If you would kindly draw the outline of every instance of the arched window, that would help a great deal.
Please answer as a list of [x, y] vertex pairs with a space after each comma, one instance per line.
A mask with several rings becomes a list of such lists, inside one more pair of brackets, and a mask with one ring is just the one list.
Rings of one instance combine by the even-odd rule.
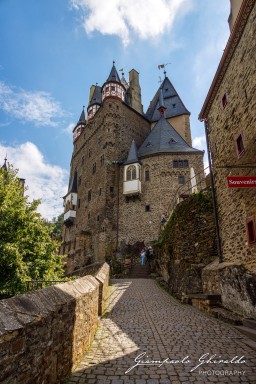
[[136, 167], [133, 165], [132, 165], [128, 167], [127, 170], [126, 177], [127, 175], [126, 179], [127, 181], [136, 179]]

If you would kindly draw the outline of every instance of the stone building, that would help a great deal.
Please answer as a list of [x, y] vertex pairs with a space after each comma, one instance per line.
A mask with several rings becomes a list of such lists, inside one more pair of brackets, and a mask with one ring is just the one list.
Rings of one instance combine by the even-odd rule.
[[[166, 75], [155, 95], [146, 113], [143, 112], [138, 72], [134, 69], [129, 72], [129, 85], [123, 75], [120, 79], [114, 63], [109, 75], [102, 87], [95, 85], [91, 86], [86, 118], [84, 109], [73, 131], [74, 150], [72, 157], [68, 192], [64, 198], [64, 240], [61, 252], [68, 255], [67, 268], [69, 272], [82, 266], [91, 261], [101, 260], [118, 252], [125, 253], [129, 249], [134, 249], [157, 239], [159, 234], [161, 218], [179, 186], [187, 187], [190, 177], [203, 172], [203, 152], [191, 147], [190, 115], [172, 84]], [[192, 187], [186, 193], [192, 193]]]
[[[209, 143], [212, 165], [212, 171], [216, 196], [221, 250], [219, 263], [211, 267], [213, 275], [219, 279], [219, 292], [211, 292], [222, 294], [223, 303], [227, 308], [249, 317], [256, 317], [256, 193], [255, 173], [256, 163], [256, 64], [256, 9], [255, 0], [232, 0], [229, 20], [231, 33], [213, 81], [199, 116], [200, 120], [204, 120]], [[242, 185], [251, 188], [241, 188], [243, 179], [246, 182]], [[211, 290], [210, 281], [207, 289]], [[231, 183], [228, 188], [228, 177]]]

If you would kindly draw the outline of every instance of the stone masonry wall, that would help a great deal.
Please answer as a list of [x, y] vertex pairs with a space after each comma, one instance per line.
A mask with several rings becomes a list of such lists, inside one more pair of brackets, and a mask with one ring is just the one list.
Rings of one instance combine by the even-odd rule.
[[[249, 189], [227, 188], [226, 176], [246, 176], [255, 175], [256, 153], [255, 149], [256, 135], [256, 100], [255, 96], [256, 88], [256, 68], [255, 63], [256, 41], [256, 5], [254, 5], [247, 24], [229, 65], [208, 115], [210, 147], [212, 155], [218, 207], [222, 244], [223, 262], [241, 263], [251, 271], [256, 271], [256, 243], [252, 246], [248, 245], [246, 226], [246, 220], [250, 217], [256, 218], [256, 188]], [[245, 148], [244, 153], [238, 157], [235, 141], [240, 133], [242, 134]], [[222, 99], [225, 93], [227, 94], [227, 104], [225, 108], [222, 107]], [[226, 168], [229, 164], [232, 168]]]
[[[212, 156], [214, 180], [216, 189], [223, 262], [215, 269], [215, 273], [219, 275], [223, 305], [229, 309], [244, 316], [256, 318], [255, 308], [256, 264], [256, 242], [248, 244], [246, 223], [249, 218], [256, 223], [256, 189], [227, 188], [226, 176], [255, 176], [256, 153], [255, 149], [256, 135], [256, 100], [255, 96], [256, 90], [256, 68], [255, 63], [256, 41], [256, 2], [253, 7], [239, 41], [235, 49], [208, 114], [209, 142]], [[240, 134], [243, 140], [244, 150], [239, 156], [236, 141]], [[227, 103], [223, 108], [222, 101], [225, 94]], [[247, 20], [243, 17], [239, 21]], [[248, 5], [253, 3], [248, 1]]]
[[[64, 383], [66, 377], [81, 359], [93, 339], [96, 329], [98, 320], [99, 292], [100, 283], [93, 276], [85, 276], [83, 278], [14, 297], [0, 302], [0, 382], [4, 384], [39, 384], [43, 383], [52, 384]], [[104, 265], [99, 272], [104, 298], [108, 282], [108, 266]]]
[[[202, 171], [201, 178], [203, 174], [203, 153], [199, 152], [196, 154], [182, 154], [184, 155], [169, 154], [158, 156], [151, 156], [142, 160], [142, 190], [141, 196], [133, 198], [126, 198], [122, 193], [122, 184], [120, 188], [119, 233], [119, 245], [123, 244], [130, 245], [139, 242], [147, 244], [158, 239], [160, 232], [162, 214], [166, 212], [179, 187], [182, 187], [178, 181], [179, 174], [185, 176], [185, 183], [190, 179], [190, 167], [194, 168], [196, 174]], [[185, 159], [189, 160], [189, 167], [185, 168], [173, 168], [173, 160], [183, 160]], [[145, 170], [149, 169], [149, 181], [145, 181]], [[186, 184], [183, 189], [187, 191], [190, 186]], [[146, 206], [149, 206], [149, 211], [146, 211]], [[186, 193], [191, 193], [191, 190]]]
[[201, 276], [203, 268], [210, 263], [216, 258], [215, 241], [216, 238], [215, 231], [212, 202], [210, 192], [195, 194], [179, 204], [167, 224], [163, 232], [162, 237], [156, 248], [157, 257], [156, 260], [156, 267], [157, 271], [164, 279], [168, 285], [170, 292], [180, 298], [183, 293], [202, 293], [203, 289]]
[[[71, 174], [76, 168], [78, 173], [78, 198], [79, 204], [76, 215], [75, 224], [70, 228], [65, 228], [63, 253], [68, 253], [68, 272], [85, 265], [90, 257], [95, 260], [104, 260], [105, 256], [112, 253], [117, 245], [117, 237], [116, 233], [118, 209], [118, 187], [120, 183], [120, 166], [115, 162], [126, 160], [128, 152], [133, 138], [139, 147], [150, 131], [150, 124], [144, 117], [117, 99], [106, 99], [92, 120], [88, 122], [83, 134], [76, 140], [72, 160]], [[87, 197], [91, 190], [91, 200]], [[96, 168], [93, 173], [94, 164]]]

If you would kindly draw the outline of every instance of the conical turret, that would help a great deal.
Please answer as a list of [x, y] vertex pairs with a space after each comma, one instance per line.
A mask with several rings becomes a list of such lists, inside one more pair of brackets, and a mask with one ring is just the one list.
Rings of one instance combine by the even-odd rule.
[[88, 115], [88, 120], [89, 120], [94, 117], [95, 114], [100, 107], [102, 103], [102, 100], [101, 87], [97, 85], [92, 87], [94, 87], [94, 88], [91, 99], [90, 98], [89, 104], [87, 109]]
[[120, 79], [117, 71], [115, 66], [115, 62], [113, 60], [113, 65], [107, 80], [103, 85], [102, 88], [102, 100], [103, 102], [105, 98], [110, 97], [115, 97], [121, 99], [123, 102], [125, 99], [125, 94], [126, 90]]
[[86, 121], [85, 117], [84, 106], [83, 109], [81, 113], [80, 117], [76, 125], [73, 130], [73, 143], [78, 138], [84, 129], [86, 125]]

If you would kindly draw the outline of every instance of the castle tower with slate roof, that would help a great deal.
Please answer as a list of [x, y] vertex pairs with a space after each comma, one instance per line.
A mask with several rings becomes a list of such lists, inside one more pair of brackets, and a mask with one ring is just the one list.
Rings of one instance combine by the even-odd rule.
[[116, 252], [120, 254], [134, 251], [158, 238], [162, 214], [166, 211], [178, 188], [189, 180], [191, 173], [196, 174], [203, 171], [203, 152], [191, 147], [191, 136], [189, 119], [190, 115], [168, 77], [165, 78], [154, 96], [146, 113], [143, 112], [138, 72], [134, 69], [129, 72], [129, 84], [122, 73], [121, 80], [114, 63], [110, 73], [102, 87], [95, 85], [91, 87], [86, 120], [84, 109], [74, 130], [74, 149], [72, 157], [68, 192], [64, 197], [64, 241], [60, 252], [67, 255], [67, 268], [68, 272], [78, 269], [90, 262], [103, 260], [113, 256]]

